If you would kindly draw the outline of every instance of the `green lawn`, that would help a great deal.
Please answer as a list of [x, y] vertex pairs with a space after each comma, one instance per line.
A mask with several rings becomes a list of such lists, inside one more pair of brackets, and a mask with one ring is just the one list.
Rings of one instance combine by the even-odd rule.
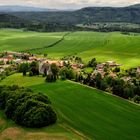
[[[118, 63], [123, 64], [122, 68], [127, 68], [139, 66], [140, 64], [140, 34], [134, 35], [125, 35], [118, 32], [105, 33], [97, 32], [73, 32], [66, 36], [64, 40], [58, 44], [51, 47], [37, 50], [33, 50], [30, 52], [34, 53], [43, 54], [48, 54], [48, 57], [51, 58], [59, 59], [65, 56], [70, 55], [76, 55], [81, 57], [84, 61], [85, 62], [87, 62], [93, 58], [97, 58], [97, 61], [101, 61], [102, 62], [112, 60], [116, 61]], [[5, 51], [3, 50], [19, 51], [23, 51], [34, 48], [42, 48], [51, 44], [52, 44], [60, 39], [65, 33], [66, 32], [60, 33], [45, 33], [29, 32], [25, 32], [21, 30], [14, 30], [2, 29], [4, 30], [0, 30], [0, 52]]]
[[[82, 139], [103, 140], [139, 140], [140, 136], [140, 126], [139, 128], [140, 120], [140, 106], [132, 104], [125, 100], [105, 93], [97, 90], [93, 89], [77, 84], [67, 81], [59, 81], [55, 83], [45, 83], [44, 78], [40, 77], [24, 77], [20, 74], [14, 74], [1, 82], [0, 84], [10, 85], [17, 84], [21, 86], [25, 86], [31, 88], [35, 91], [41, 92], [49, 96], [58, 115], [58, 121], [57, 125], [61, 126], [61, 125], [66, 127], [74, 132], [79, 132], [84, 138]], [[51, 130], [54, 131], [55, 133], [55, 128]]]

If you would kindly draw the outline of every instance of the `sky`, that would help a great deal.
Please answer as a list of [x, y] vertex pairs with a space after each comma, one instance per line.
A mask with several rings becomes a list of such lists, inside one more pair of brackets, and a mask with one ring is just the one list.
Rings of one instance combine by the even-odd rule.
[[47, 8], [64, 9], [75, 9], [89, 6], [93, 7], [91, 6], [111, 6], [115, 7], [126, 6], [134, 4], [140, 3], [140, 0], [0, 0], [0, 5], [23, 5], [28, 6], [43, 7]]

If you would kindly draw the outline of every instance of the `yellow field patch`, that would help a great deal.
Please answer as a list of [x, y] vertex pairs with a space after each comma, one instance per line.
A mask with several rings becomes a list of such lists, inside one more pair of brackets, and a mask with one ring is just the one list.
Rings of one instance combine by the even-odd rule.
[[0, 140], [6, 140], [4, 139], [13, 140], [18, 140], [23, 133], [22, 129], [21, 129], [17, 127], [11, 127], [13, 128], [8, 128], [3, 131], [0, 135]]
[[30, 133], [26, 133], [25, 138], [24, 136], [23, 140], [29, 139], [27, 140], [70, 140], [64, 136], [60, 136], [56, 134], [52, 135], [54, 134], [51, 135], [44, 132], [31, 133], [30, 131]]
[[70, 140], [70, 138], [69, 138], [64, 135], [60, 133], [53, 133], [49, 134], [44, 132], [28, 132], [21, 128], [17, 127], [13, 127], [5, 129], [2, 133], [1, 131], [0, 137], [0, 140]]

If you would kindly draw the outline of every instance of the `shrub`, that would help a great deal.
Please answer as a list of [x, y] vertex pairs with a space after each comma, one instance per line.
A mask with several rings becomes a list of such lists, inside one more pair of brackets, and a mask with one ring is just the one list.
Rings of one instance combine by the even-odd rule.
[[135, 101], [133, 102], [140, 103], [140, 96], [136, 95], [133, 100]]
[[31, 70], [29, 73], [29, 76], [33, 76], [33, 72]]

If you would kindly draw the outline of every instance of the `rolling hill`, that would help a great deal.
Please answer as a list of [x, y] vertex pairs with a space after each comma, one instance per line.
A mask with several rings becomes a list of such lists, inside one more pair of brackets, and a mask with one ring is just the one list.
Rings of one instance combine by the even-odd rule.
[[[123, 34], [119, 32], [104, 33], [100, 32], [73, 32], [68, 34], [62, 39], [65, 33], [67, 32], [52, 33], [48, 33], [28, 32], [20, 30], [7, 30], [3, 29], [5, 30], [0, 30], [0, 52], [8, 50], [13, 51], [22, 51], [29, 52], [37, 54], [47, 54], [49, 58], [52, 58], [59, 59], [65, 56], [70, 55], [74, 55], [79, 56], [84, 60], [82, 61], [87, 62], [93, 58], [97, 58], [97, 61], [102, 62], [110, 60], [113, 60], [123, 65], [124, 68], [127, 68], [139, 66], [140, 55], [140, 35], [138, 34], [131, 33], [130, 35]], [[62, 40], [58, 43], [55, 43], [59, 41], [60, 40]]]
[[132, 34], [133, 35], [125, 35], [118, 32], [108, 33], [88, 32], [75, 32], [65, 37], [64, 41], [61, 42], [55, 46], [43, 50], [31, 51], [34, 53], [38, 52], [43, 53], [47, 53], [48, 57], [61, 58], [64, 56], [71, 55], [77, 55], [81, 57], [85, 62], [87, 62], [93, 58], [97, 58], [97, 61], [106, 62], [104, 61], [112, 60], [116, 61], [116, 62], [121, 64], [126, 68], [132, 67], [139, 66], [139, 62], [140, 58], [139, 53], [140, 55], [140, 48], [139, 44], [140, 39], [140, 35], [138, 33], [136, 36]]

